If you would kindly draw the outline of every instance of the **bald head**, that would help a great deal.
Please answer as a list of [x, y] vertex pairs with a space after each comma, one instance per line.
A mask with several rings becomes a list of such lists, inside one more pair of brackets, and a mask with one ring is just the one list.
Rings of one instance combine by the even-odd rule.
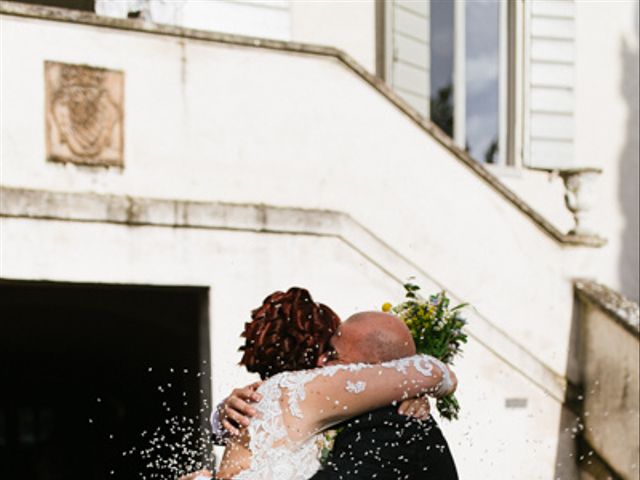
[[415, 346], [410, 332], [402, 320], [393, 315], [385, 313], [372, 311], [354, 314], [342, 323], [333, 341], [334, 345], [339, 352], [340, 360], [344, 362], [355, 362], [378, 363], [412, 355], [416, 353]]

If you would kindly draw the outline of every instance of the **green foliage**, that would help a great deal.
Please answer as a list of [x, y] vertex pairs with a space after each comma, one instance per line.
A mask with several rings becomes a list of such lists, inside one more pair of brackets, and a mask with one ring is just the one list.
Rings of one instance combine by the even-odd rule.
[[[449, 365], [453, 364], [454, 358], [461, 353], [461, 345], [467, 342], [468, 338], [464, 328], [467, 322], [461, 315], [461, 311], [467, 304], [461, 304], [449, 309], [451, 302], [444, 291], [430, 296], [426, 300], [419, 295], [420, 286], [410, 283], [404, 284], [405, 292], [405, 301], [390, 309], [403, 320], [411, 331], [418, 353], [431, 355]], [[459, 414], [460, 406], [454, 394], [438, 399], [437, 408], [441, 416], [449, 420], [457, 419]]]
[[320, 456], [319, 460], [322, 465], [326, 465], [330, 454], [334, 446], [335, 440], [338, 435], [343, 431], [345, 427], [338, 427], [338, 428], [325, 431], [316, 441], [316, 444], [319, 448]]

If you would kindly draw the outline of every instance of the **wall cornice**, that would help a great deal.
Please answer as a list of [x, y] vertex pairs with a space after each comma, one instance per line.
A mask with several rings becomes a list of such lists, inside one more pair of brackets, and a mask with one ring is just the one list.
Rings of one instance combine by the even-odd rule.
[[579, 279], [574, 282], [575, 291], [578, 297], [599, 308], [604, 312], [623, 328], [640, 340], [640, 308], [638, 303], [634, 302], [608, 287], [591, 280], [583, 279]]

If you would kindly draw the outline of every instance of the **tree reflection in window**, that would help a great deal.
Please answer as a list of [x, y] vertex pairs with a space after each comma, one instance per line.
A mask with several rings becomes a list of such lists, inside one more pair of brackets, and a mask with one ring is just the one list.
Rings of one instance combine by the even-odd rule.
[[475, 0], [465, 4], [465, 44], [466, 138], [471, 156], [477, 160], [496, 164], [498, 160], [499, 131], [500, 77], [500, 8], [504, 8], [498, 0]]
[[[506, 3], [502, 3], [498, 0], [476, 0], [464, 3], [464, 9], [455, 12], [464, 12], [465, 32], [454, 33], [454, 0], [431, 1], [430, 32], [431, 61], [430, 66], [430, 119], [452, 138], [459, 127], [458, 122], [463, 122], [465, 134], [465, 148], [475, 160], [487, 163], [497, 163], [499, 158], [500, 104], [501, 99], [500, 86], [500, 36], [502, 31], [500, 21], [500, 8], [506, 8]], [[456, 49], [464, 49], [464, 78], [454, 79], [454, 58]], [[465, 118], [455, 118], [455, 106], [454, 91], [456, 87], [463, 90]], [[456, 40], [461, 40], [464, 45], [456, 45]]]
[[439, 89], [435, 95], [432, 94], [430, 102], [431, 120], [450, 136], [453, 136], [453, 100], [452, 96], [453, 90], [453, 86], [450, 84]]
[[431, 120], [450, 136], [453, 137], [454, 121], [453, 73], [454, 43], [454, 5], [452, 0], [431, 2], [430, 30], [431, 64], [430, 71], [431, 80], [430, 91], [430, 112]]

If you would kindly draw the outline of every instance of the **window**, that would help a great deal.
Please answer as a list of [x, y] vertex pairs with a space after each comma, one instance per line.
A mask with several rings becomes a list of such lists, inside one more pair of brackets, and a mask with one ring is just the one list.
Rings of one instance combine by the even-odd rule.
[[431, 120], [450, 136], [454, 136], [453, 116], [454, 49], [454, 5], [452, 1], [432, 1], [431, 8], [430, 24], [431, 70], [430, 106]]
[[16, 1], [22, 3], [52, 7], [59, 7], [77, 10], [82, 10], [92, 12], [94, 11], [94, 0], [8, 0], [11, 1]]
[[430, 72], [431, 79], [430, 102], [431, 120], [456, 140], [460, 147], [466, 149], [474, 159], [487, 164], [507, 164], [507, 137], [506, 121], [508, 96], [507, 91], [507, 14], [508, 4], [499, 0], [475, 0], [471, 3], [452, 0], [431, 1], [430, 30], [431, 59]]
[[495, 0], [477, 1], [466, 3], [465, 22], [465, 103], [465, 118], [466, 146], [473, 158], [488, 163], [499, 163], [499, 156], [501, 89], [500, 83], [501, 63], [500, 34], [500, 11], [505, 7]]
[[398, 94], [420, 113], [429, 118], [475, 159], [483, 163], [505, 165], [514, 162], [514, 128], [507, 129], [513, 122], [515, 78], [514, 62], [508, 59], [514, 57], [516, 3], [503, 0], [418, 0], [412, 1], [390, 0], [384, 13], [385, 57], [384, 70], [385, 78]]

